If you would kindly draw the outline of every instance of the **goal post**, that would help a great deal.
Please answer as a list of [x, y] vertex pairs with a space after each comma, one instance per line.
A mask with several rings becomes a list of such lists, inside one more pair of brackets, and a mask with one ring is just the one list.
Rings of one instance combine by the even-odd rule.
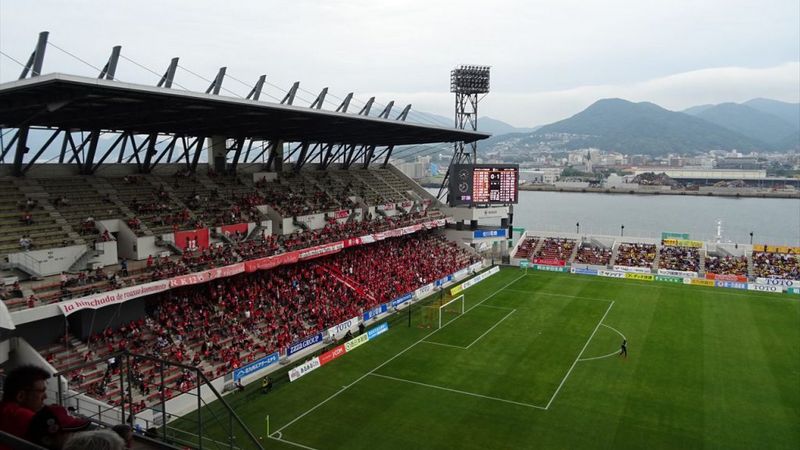
[[438, 319], [437, 328], [440, 328], [464, 314], [465, 310], [465, 303], [464, 295], [462, 294], [450, 300], [438, 307]]

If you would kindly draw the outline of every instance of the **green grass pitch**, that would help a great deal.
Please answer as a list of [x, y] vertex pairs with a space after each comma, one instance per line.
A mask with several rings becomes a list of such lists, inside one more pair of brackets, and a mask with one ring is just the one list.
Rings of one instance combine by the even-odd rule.
[[[357, 449], [428, 449], [641, 448], [800, 449], [800, 298], [794, 296], [530, 271], [508, 268], [465, 291], [466, 312], [440, 329], [419, 328], [395, 317], [387, 333], [295, 382], [279, 382], [271, 394], [259, 394], [259, 382], [252, 383], [245, 392], [226, 396], [256, 436], [262, 436], [264, 448]], [[628, 341], [628, 359], [616, 356], [624, 334]], [[206, 422], [204, 435], [216, 436], [219, 425]], [[265, 416], [269, 415], [271, 437], [266, 436]]]

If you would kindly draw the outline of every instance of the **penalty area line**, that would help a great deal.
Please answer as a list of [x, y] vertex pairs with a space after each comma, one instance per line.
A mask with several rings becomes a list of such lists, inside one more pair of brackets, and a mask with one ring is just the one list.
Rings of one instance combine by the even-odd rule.
[[421, 386], [434, 389], [442, 390], [454, 393], [471, 396], [521, 406], [531, 408], [546, 410], [546, 408], [541, 406], [504, 399], [455, 389], [404, 379], [390, 376], [376, 373], [371, 373], [368, 375], [387, 379]]
[[563, 386], [569, 376], [576, 365], [580, 359], [583, 353], [588, 346], [594, 336], [614, 304], [614, 300], [609, 305], [606, 311], [587, 340], [580, 352], [576, 358], [572, 365], [567, 372], [559, 385], [547, 404], [545, 409], [549, 409], [550, 406]]
[[[385, 361], [370, 371], [361, 376], [351, 383], [343, 387], [303, 413], [299, 415], [278, 429], [276, 433], [282, 431], [304, 417], [336, 397], [368, 376], [386, 365], [392, 361], [413, 348], [420, 343], [424, 341], [429, 337], [440, 331], [459, 318], [457, 318], [446, 324], [441, 328], [432, 331], [421, 338], [406, 348]], [[465, 313], [482, 304], [524, 277], [524, 274], [514, 279], [507, 284], [465, 311]]]

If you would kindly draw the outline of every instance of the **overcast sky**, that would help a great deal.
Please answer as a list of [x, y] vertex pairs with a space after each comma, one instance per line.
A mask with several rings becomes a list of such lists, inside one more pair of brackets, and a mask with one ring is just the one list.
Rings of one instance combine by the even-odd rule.
[[[252, 85], [260, 74], [266, 74], [269, 83], [261, 99], [281, 98], [292, 82], [299, 81], [305, 90], [296, 104], [309, 104], [321, 88], [328, 86], [339, 99], [352, 90], [362, 102], [374, 95], [379, 103], [413, 104], [413, 109], [452, 117], [453, 96], [449, 91], [449, 70], [460, 64], [492, 65], [491, 92], [480, 104], [480, 113], [519, 126], [541, 125], [573, 115], [600, 98], [619, 97], [634, 101], [651, 101], [673, 110], [704, 104], [764, 97], [793, 102], [800, 102], [800, 2], [796, 0], [602, 0], [519, 0], [449, 1], [427, 0], [278, 1], [162, 0], [111, 1], [0, 0], [0, 52], [25, 63], [41, 30], [50, 31], [50, 42], [97, 67], [103, 67], [113, 45], [122, 45], [122, 55], [160, 74], [174, 56], [182, 57], [176, 83], [191, 90], [204, 90], [209, 84], [189, 71], [211, 80], [220, 66], [229, 67], [224, 87], [242, 96], [250, 89], [236, 80]], [[47, 50], [43, 73], [58, 72], [97, 76], [97, 70], [51, 46]], [[154, 85], [159, 77], [123, 58], [116, 74], [120, 80]], [[16, 80], [22, 67], [0, 54], [0, 82]], [[334, 97], [325, 109], [336, 109]]]

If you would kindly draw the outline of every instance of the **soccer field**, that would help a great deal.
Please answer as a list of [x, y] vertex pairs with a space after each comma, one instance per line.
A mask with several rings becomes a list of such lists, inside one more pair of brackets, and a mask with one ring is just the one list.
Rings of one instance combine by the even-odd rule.
[[[437, 329], [418, 327], [419, 318], [412, 316], [412, 327], [398, 317], [392, 321], [388, 332], [291, 384], [281, 380], [270, 394], [260, 394], [258, 383], [252, 383], [245, 392], [226, 397], [256, 436], [262, 436], [264, 448], [368, 449], [687, 448], [800, 448], [800, 300], [793, 296], [521, 270], [509, 268], [464, 291], [466, 312]], [[624, 335], [628, 342], [628, 359], [616, 356]], [[214, 425], [207, 423], [206, 432], [214, 436]], [[265, 416], [269, 415], [270, 437], [266, 432]]]

